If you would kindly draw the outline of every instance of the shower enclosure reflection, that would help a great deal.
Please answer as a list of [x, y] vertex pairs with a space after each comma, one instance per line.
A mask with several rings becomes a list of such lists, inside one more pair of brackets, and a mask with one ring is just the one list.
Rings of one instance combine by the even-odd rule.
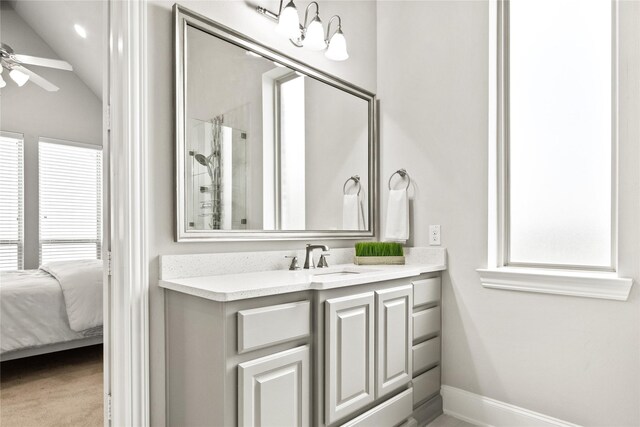
[[247, 132], [224, 125], [224, 116], [219, 116], [207, 121], [190, 119], [188, 136], [187, 185], [191, 190], [187, 192], [187, 217], [189, 229], [208, 230], [242, 230], [247, 228], [246, 209], [246, 150]]

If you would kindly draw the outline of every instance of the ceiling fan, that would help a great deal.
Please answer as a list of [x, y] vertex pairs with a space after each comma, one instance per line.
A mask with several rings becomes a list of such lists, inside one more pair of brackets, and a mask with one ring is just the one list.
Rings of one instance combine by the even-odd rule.
[[[68, 62], [61, 60], [36, 57], [28, 55], [16, 54], [11, 47], [3, 43], [0, 43], [0, 73], [5, 69], [9, 71], [9, 75], [16, 84], [21, 87], [29, 80], [48, 91], [58, 91], [58, 87], [41, 76], [25, 67], [24, 65], [30, 65], [73, 71], [73, 67]], [[0, 87], [5, 87], [6, 83], [0, 74]]]

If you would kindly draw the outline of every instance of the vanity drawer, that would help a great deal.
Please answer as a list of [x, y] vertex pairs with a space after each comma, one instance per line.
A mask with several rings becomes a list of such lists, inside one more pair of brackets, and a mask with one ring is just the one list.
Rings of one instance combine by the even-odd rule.
[[305, 301], [276, 305], [246, 310], [242, 310], [237, 313], [238, 341], [238, 352], [240, 353], [304, 337], [310, 334], [310, 301]]
[[441, 337], [434, 337], [434, 338], [413, 346], [412, 354], [413, 364], [413, 374], [415, 374], [435, 365], [436, 365], [440, 362], [441, 346]]
[[414, 281], [413, 284], [414, 307], [425, 305], [435, 305], [439, 304], [441, 297], [441, 277], [435, 277], [427, 279]]
[[440, 381], [441, 377], [440, 367], [438, 366], [413, 379], [413, 403], [414, 407], [439, 393], [441, 385]]
[[397, 425], [411, 415], [413, 410], [413, 389], [408, 389], [403, 392], [368, 411], [352, 420], [342, 425], [342, 427], [369, 427], [392, 426]]
[[441, 310], [439, 306], [417, 312], [412, 314], [413, 322], [413, 337], [414, 341], [423, 339], [431, 336], [436, 335], [440, 332], [441, 324]]

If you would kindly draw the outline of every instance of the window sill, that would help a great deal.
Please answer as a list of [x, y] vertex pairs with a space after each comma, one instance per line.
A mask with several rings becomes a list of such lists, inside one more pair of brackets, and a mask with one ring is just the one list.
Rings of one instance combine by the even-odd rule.
[[633, 280], [629, 278], [620, 278], [614, 273], [551, 270], [507, 267], [488, 269], [477, 269], [483, 287], [487, 288], [562, 295], [623, 301], [627, 300], [632, 286]]

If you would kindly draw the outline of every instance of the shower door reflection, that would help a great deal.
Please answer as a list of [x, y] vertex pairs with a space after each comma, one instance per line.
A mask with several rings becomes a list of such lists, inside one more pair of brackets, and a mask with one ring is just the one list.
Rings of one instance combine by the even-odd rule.
[[240, 230], [247, 229], [246, 200], [247, 193], [246, 170], [247, 165], [246, 152], [247, 132], [224, 125], [224, 116], [219, 116], [207, 121], [193, 119], [189, 120], [186, 170], [187, 188], [192, 190], [187, 192], [187, 221], [189, 230]]

